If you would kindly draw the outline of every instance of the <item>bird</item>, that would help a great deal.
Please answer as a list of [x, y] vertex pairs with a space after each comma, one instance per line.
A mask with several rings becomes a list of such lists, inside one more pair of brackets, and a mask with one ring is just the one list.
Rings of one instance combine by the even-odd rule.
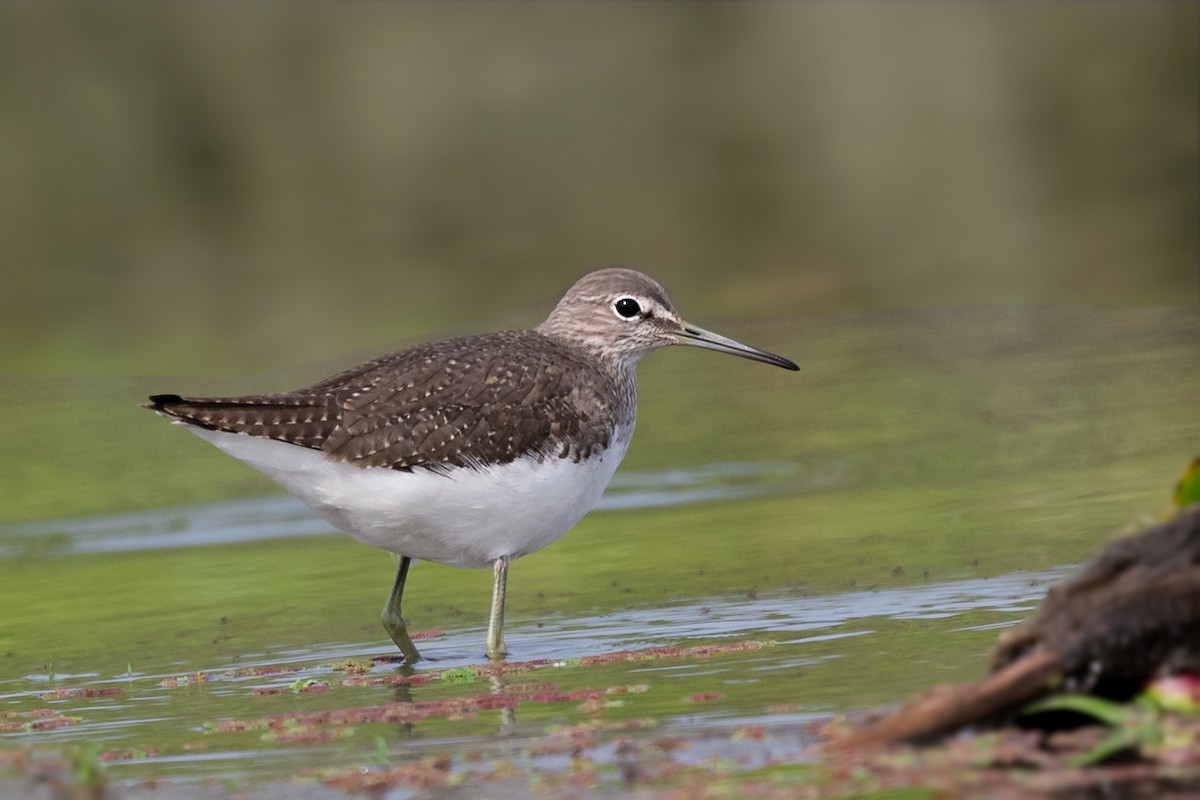
[[567, 290], [545, 320], [533, 329], [493, 332], [420, 344], [371, 360], [296, 391], [233, 397], [195, 397], [156, 393], [144, 405], [279, 483], [336, 528], [361, 542], [400, 556], [393, 585], [381, 616], [382, 625], [409, 663], [421, 658], [408, 633], [401, 603], [411, 561], [424, 560], [461, 568], [493, 568], [493, 588], [485, 651], [490, 661], [506, 658], [503, 624], [509, 562], [555, 542], [578, 522], [598, 500], [628, 448], [636, 419], [636, 365], [645, 354], [672, 345], [691, 345], [797, 371], [795, 362], [685, 322], [659, 282], [632, 268], [616, 267], [588, 272]]

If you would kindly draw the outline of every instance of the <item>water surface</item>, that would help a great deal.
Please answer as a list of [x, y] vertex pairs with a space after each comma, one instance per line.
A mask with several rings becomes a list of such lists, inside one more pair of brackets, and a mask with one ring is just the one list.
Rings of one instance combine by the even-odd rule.
[[[1196, 453], [1200, 321], [1191, 309], [964, 308], [792, 320], [754, 326], [698, 321], [794, 358], [803, 369], [796, 375], [708, 353], [665, 351], [642, 364], [639, 424], [630, 453], [599, 508], [558, 543], [513, 565], [507, 641], [513, 662], [530, 662], [530, 671], [490, 682], [405, 684], [377, 620], [395, 566], [392, 557], [344, 538], [251, 471], [133, 405], [150, 390], [204, 390], [179, 379], [1, 376], [0, 551], [0, 716], [2, 748], [93, 742], [106, 752], [139, 755], [109, 766], [118, 780], [154, 775], [248, 781], [441, 754], [468, 773], [503, 757], [532, 770], [567, 771], [566, 761], [536, 755], [550, 726], [654, 719], [654, 734], [628, 730], [596, 744], [615, 749], [617, 738], [687, 732], [696, 745], [677, 757], [699, 763], [722, 746], [700, 732], [758, 725], [779, 733], [773, 747], [799, 751], [805, 720], [899, 699], [932, 683], [980, 675], [997, 631], [1028, 615], [1049, 583], [1119, 532], [1144, 523], [1166, 502], [1175, 476]], [[480, 664], [491, 574], [421, 563], [410, 575], [405, 608], [413, 629], [438, 632], [418, 642], [425, 657], [416, 676]], [[516, 706], [431, 715], [409, 725], [363, 722], [325, 741], [283, 741], [257, 729], [213, 733], [232, 720], [409, 702], [419, 707], [466, 696], [507, 698]], [[602, 708], [545, 695], [558, 693], [619, 690], [622, 701]], [[607, 661], [613, 652], [663, 647], [686, 651], [647, 660]], [[704, 655], [686, 647], [751, 642], [754, 648]], [[325, 691], [295, 693], [296, 680], [325, 681]], [[58, 691], [107, 687], [122, 691], [90, 697]], [[365, 662], [361, 685], [338, 664]], [[67, 719], [59, 728], [33, 725], [42, 713]], [[740, 744], [761, 760], [771, 748]]]

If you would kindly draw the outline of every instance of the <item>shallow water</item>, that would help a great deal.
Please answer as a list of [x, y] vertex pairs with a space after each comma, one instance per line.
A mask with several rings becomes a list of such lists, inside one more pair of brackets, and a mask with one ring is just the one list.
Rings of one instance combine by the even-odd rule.
[[[526, 661], [539, 662], [534, 673], [512, 679], [605, 687], [632, 684], [653, 686], [632, 704], [643, 715], [664, 715], [667, 726], [768, 724], [783, 725], [824, 715], [835, 707], [816, 700], [812, 688], [846, 666], [846, 659], [869, 657], [883, 648], [900, 647], [914, 668], [922, 661], [894, 639], [897, 625], [921, 622], [920, 637], [938, 634], [947, 650], [981, 639], [975, 633], [1006, 625], [1032, 610], [1045, 585], [1062, 572], [1052, 571], [810, 598], [791, 592], [757, 597], [718, 597], [650, 609], [633, 609], [597, 617], [516, 622], [510, 633], [510, 645]], [[349, 660], [391, 657], [391, 644], [370, 641], [330, 643], [302, 649], [244, 653], [233, 659], [188, 664], [211, 676], [198, 686], [164, 686], [162, 681], [180, 677], [179, 670], [132, 672], [121, 675], [35, 673], [0, 681], [0, 702], [12, 709], [38, 705], [83, 717], [79, 723], [52, 733], [16, 734], [16, 738], [103, 742], [106, 749], [161, 747], [169, 752], [144, 762], [118, 762], [117, 772], [138, 772], [152, 763], [155, 774], [235, 776], [249, 769], [273, 776], [286, 776], [314, 757], [337, 763], [348, 755], [345, 742], [332, 747], [309, 743], [303, 756], [257, 742], [224, 748], [217, 733], [205, 751], [189, 753], [183, 745], [198, 738], [204, 724], [313, 707], [307, 697], [288, 692], [282, 697], [250, 697], [251, 689], [289, 688], [298, 680], [337, 680], [342, 676], [329, 666]], [[772, 640], [772, 648], [706, 659], [668, 658], [615, 668], [573, 666], [571, 661], [627, 649], [640, 650], [696, 641], [713, 642]], [[548, 718], [540, 713], [526, 726], [520, 712], [509, 722], [483, 714], [444, 733], [409, 732], [404, 745], [444, 746], [500, 732], [539, 736], [548, 724], [570, 724], [578, 714], [571, 703]], [[446, 670], [477, 664], [483, 628], [470, 626], [422, 643], [423, 660], [417, 670]], [[320, 698], [349, 708], [396, 701], [395, 688], [336, 688]], [[50, 688], [120, 688], [118, 698], [41, 700]], [[433, 685], [408, 689], [403, 700], [425, 701], [448, 696], [447, 686]], [[698, 691], [719, 691], [725, 696], [710, 708], [687, 708], [684, 698]], [[372, 666], [370, 676], [402, 675], [393, 663]], [[768, 713], [769, 706], [807, 696], [808, 701]], [[455, 692], [489, 691], [489, 687], [451, 687]], [[253, 674], [263, 669], [286, 668], [281, 674]], [[170, 746], [183, 736], [177, 752]]]
[[[619, 767], [618, 738], [687, 736], [680, 763], [699, 763], [736, 746], [746, 768], [798, 759], [806, 719], [897, 700], [932, 683], [979, 675], [998, 630], [1029, 614], [1049, 583], [1118, 532], [1145, 522], [1167, 501], [1175, 476], [1196, 453], [1200, 319], [1191, 309], [982, 308], [914, 311], [750, 325], [706, 324], [794, 358], [804, 370], [796, 375], [710, 354], [665, 352], [642, 366], [639, 427], [629, 456], [599, 508], [562, 540], [512, 566], [507, 637], [511, 660], [529, 669], [497, 678], [396, 685], [409, 671], [383, 659], [394, 651], [376, 622], [395, 565], [391, 557], [343, 538], [245, 468], [132, 405], [150, 390], [201, 388], [177, 378], [2, 378], [0, 554], [0, 748], [94, 741], [106, 753], [137, 756], [108, 766], [116, 780], [155, 775], [247, 781], [443, 754], [469, 778], [499, 760], [539, 774], [569, 772], [569, 758], [544, 753], [551, 725], [654, 723], [599, 736], [592, 757]], [[427, 630], [417, 677], [480, 664], [491, 573], [420, 564], [410, 575], [405, 611], [414, 630]], [[427, 710], [408, 725], [362, 720], [288, 740], [263, 727], [221, 733], [222, 724], [327, 710], [368, 709], [397, 703]], [[776, 732], [765, 740], [704, 737], [748, 726]], [[685, 648], [627, 661], [612, 653], [663, 647]], [[687, 648], [740, 642], [754, 646], [709, 654]], [[293, 692], [297, 679], [327, 682], [323, 692]], [[71, 689], [121, 689], [112, 695], [46, 694]], [[587, 689], [618, 704], [580, 701]], [[184, 677], [203, 671], [209, 679], [191, 686]], [[359, 661], [363, 676], [337, 667]]]

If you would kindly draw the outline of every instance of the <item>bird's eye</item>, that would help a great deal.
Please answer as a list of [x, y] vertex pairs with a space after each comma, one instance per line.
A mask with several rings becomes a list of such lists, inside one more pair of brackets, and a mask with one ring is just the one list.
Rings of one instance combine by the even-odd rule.
[[614, 305], [614, 309], [619, 316], [623, 318], [628, 319], [635, 317], [641, 312], [641, 308], [638, 302], [632, 298], [628, 297], [624, 297], [617, 300]]

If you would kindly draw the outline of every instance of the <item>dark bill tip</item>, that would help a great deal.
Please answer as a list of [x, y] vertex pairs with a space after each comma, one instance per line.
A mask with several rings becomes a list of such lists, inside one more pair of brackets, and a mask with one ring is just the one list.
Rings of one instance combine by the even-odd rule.
[[680, 330], [675, 333], [679, 344], [696, 346], [753, 360], [798, 372], [799, 366], [787, 358], [756, 348], [744, 344], [691, 324], [684, 323]]

